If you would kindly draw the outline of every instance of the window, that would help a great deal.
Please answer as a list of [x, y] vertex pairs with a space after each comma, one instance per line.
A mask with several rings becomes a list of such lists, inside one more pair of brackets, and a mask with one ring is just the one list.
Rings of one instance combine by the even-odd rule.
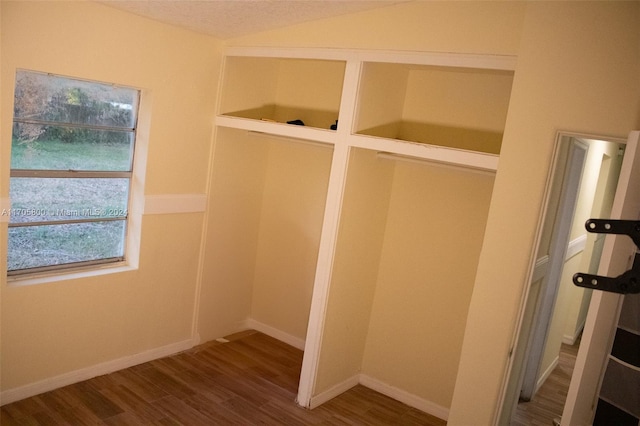
[[128, 208], [131, 183], [139, 91], [134, 89], [28, 71], [18, 71], [16, 78], [11, 159], [10, 188], [11, 208], [1, 214], [9, 216], [8, 247], [8, 275], [15, 275], [106, 263], [119, 262], [125, 260], [125, 238], [127, 230]]

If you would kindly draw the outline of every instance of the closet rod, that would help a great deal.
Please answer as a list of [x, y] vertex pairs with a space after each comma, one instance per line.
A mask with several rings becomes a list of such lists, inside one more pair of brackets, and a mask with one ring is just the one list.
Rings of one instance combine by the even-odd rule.
[[246, 131], [252, 135], [265, 138], [281, 140], [291, 142], [299, 143], [303, 143], [309, 145], [333, 149], [333, 144], [310, 140], [306, 139], [280, 135], [276, 135], [269, 133], [250, 130]]
[[495, 176], [495, 171], [493, 170], [482, 169], [471, 166], [443, 162], [426, 158], [416, 157], [393, 153], [379, 151], [381, 152], [377, 152], [377, 157], [383, 159], [421, 164], [436, 167], [452, 169], [472, 173]]

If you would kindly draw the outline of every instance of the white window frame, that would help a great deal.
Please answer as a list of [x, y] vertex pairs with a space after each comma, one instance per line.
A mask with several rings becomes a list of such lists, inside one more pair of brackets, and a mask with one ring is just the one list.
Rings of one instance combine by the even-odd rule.
[[[124, 234], [122, 238], [123, 249], [122, 256], [21, 269], [7, 271], [7, 280], [12, 281], [24, 281], [28, 284], [33, 284], [70, 278], [131, 270], [138, 268], [140, 224], [142, 213], [138, 201], [143, 195], [144, 171], [146, 167], [146, 140], [141, 140], [138, 130], [141, 121], [148, 125], [148, 120], [141, 120], [141, 113], [143, 109], [143, 91], [137, 88], [55, 74], [48, 74], [53, 76], [90, 83], [110, 85], [135, 91], [137, 96], [133, 127], [106, 126], [20, 118], [13, 117], [12, 123], [64, 126], [70, 128], [82, 128], [94, 130], [130, 132], [132, 136], [131, 159], [129, 171], [113, 171], [18, 169], [10, 168], [10, 178], [123, 178], [129, 179], [128, 190], [127, 208], [120, 214], [107, 217], [23, 222], [15, 222], [7, 221], [8, 228], [35, 226], [116, 221], [124, 221]], [[17, 70], [35, 73], [39, 71]], [[11, 210], [10, 199], [8, 209]], [[142, 158], [137, 158], [140, 153]]]

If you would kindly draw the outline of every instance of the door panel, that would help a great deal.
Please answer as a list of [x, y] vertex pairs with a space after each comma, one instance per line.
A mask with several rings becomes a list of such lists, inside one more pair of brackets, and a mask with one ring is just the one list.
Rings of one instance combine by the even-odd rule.
[[561, 194], [549, 251], [548, 271], [543, 278], [541, 285], [540, 303], [536, 311], [531, 341], [520, 398], [525, 401], [531, 400], [536, 392], [540, 373], [540, 369], [558, 292], [560, 285], [577, 201], [583, 172], [587, 154], [588, 146], [574, 139], [570, 142], [569, 153], [563, 180]]
[[[590, 425], [593, 419], [600, 385], [614, 336], [623, 296], [618, 294], [604, 292], [595, 290], [593, 293], [580, 347], [577, 358], [562, 418], [561, 425]], [[640, 151], [638, 147], [640, 140], [640, 131], [633, 131], [629, 135], [611, 214], [611, 219], [639, 220], [640, 216]], [[599, 268], [598, 275], [615, 277], [629, 269], [637, 247], [626, 235], [607, 235]]]

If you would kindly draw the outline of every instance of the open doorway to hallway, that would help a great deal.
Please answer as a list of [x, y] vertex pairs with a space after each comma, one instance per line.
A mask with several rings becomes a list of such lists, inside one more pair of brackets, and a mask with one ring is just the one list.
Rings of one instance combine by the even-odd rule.
[[510, 426], [550, 426], [561, 417], [563, 410], [566, 397], [573, 371], [580, 341], [578, 340], [575, 344], [571, 345], [563, 343], [560, 350], [558, 362], [554, 369], [530, 401], [520, 401], [517, 406], [516, 411]]
[[549, 179], [533, 269], [529, 281], [527, 298], [523, 304], [520, 330], [514, 350], [512, 370], [506, 390], [500, 424], [520, 425], [524, 414], [538, 413], [527, 424], [552, 424], [553, 420], [560, 417], [571, 378], [571, 374], [592, 292], [572, 285], [572, 276], [577, 272], [597, 273], [604, 237], [586, 232], [584, 224], [587, 219], [609, 217], [622, 162], [624, 143], [617, 141], [607, 141], [571, 134], [559, 134], [553, 169]]

